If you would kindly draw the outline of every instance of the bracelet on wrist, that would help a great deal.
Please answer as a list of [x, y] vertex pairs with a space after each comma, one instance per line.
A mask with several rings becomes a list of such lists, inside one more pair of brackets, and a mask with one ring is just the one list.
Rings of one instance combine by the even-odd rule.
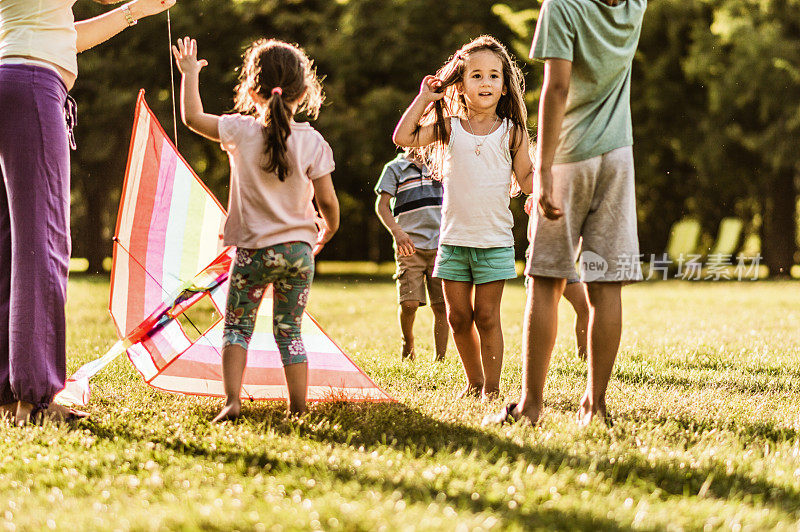
[[125, 18], [126, 22], [129, 27], [136, 25], [139, 21], [133, 15], [130, 8], [130, 4], [125, 4], [122, 8], [122, 12]]

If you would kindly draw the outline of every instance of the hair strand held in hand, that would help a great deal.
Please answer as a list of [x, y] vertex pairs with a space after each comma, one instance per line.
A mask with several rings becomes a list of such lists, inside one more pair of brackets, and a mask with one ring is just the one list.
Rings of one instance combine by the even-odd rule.
[[440, 179], [443, 174], [443, 165], [445, 150], [449, 140], [445, 123], [447, 115], [467, 117], [467, 105], [463, 95], [459, 94], [456, 85], [464, 80], [468, 55], [483, 51], [493, 52], [501, 60], [503, 72], [503, 82], [507, 92], [500, 99], [497, 105], [496, 112], [500, 119], [509, 119], [514, 126], [511, 131], [514, 149], [512, 155], [520, 148], [528, 150], [528, 146], [519, 146], [523, 138], [522, 132], [527, 126], [527, 110], [524, 99], [525, 87], [524, 78], [520, 69], [503, 44], [490, 35], [483, 35], [469, 42], [453, 54], [443, 67], [438, 70], [435, 77], [442, 82], [436, 92], [445, 92], [445, 97], [432, 103], [424, 112], [417, 131], [424, 125], [433, 124], [436, 142], [423, 148], [425, 160], [429, 162], [433, 176]]

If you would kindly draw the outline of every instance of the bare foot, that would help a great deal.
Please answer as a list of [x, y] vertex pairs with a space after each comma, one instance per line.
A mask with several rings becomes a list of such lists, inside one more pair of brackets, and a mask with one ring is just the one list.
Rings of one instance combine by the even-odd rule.
[[483, 384], [469, 384], [457, 395], [456, 399], [475, 398], [479, 398], [482, 396]]
[[408, 342], [403, 339], [402, 348], [402, 352], [401, 356], [403, 360], [407, 359], [413, 362], [415, 359], [415, 354], [413, 342]]
[[34, 409], [34, 405], [20, 400], [17, 404], [14, 423], [18, 426], [24, 426], [29, 422]]
[[538, 424], [541, 418], [542, 414], [542, 408], [540, 405], [539, 407], [535, 406], [524, 408], [526, 409], [521, 408], [521, 405], [517, 405], [517, 406], [511, 413], [516, 419], [520, 420], [524, 419], [531, 423], [534, 426]]
[[13, 421], [14, 420], [17, 408], [17, 402], [7, 403], [9, 404], [0, 405], [0, 421], [5, 420], [9, 420]]
[[488, 402], [495, 401], [501, 397], [499, 389], [488, 390], [484, 389], [482, 392], [482, 402]]
[[240, 416], [241, 404], [239, 401], [238, 403], [234, 403], [226, 404], [220, 412], [212, 421], [212, 423], [219, 423], [227, 421], [235, 421]]
[[15, 423], [19, 426], [23, 426], [32, 421], [39, 422], [46, 420], [58, 423], [78, 421], [89, 417], [88, 413], [61, 405], [56, 403], [50, 403], [46, 409], [34, 412], [34, 405], [21, 400], [17, 405], [15, 417]]
[[587, 394], [584, 394], [577, 413], [576, 414], [576, 421], [581, 426], [587, 426], [591, 423], [593, 419], [600, 419], [609, 427], [613, 426], [613, 421], [607, 411], [606, 406], [604, 401], [598, 403], [593, 405]]
[[290, 406], [287, 412], [287, 417], [291, 419], [294, 418], [298, 418], [303, 416], [308, 413], [308, 409], [305, 405], [301, 408], [297, 407], [292, 407]]

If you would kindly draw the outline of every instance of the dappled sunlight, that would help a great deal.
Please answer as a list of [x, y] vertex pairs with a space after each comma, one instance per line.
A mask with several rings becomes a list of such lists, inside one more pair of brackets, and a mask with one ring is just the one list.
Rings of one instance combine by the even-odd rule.
[[[356, 282], [322, 278], [315, 283], [309, 310], [321, 325], [372, 378], [398, 400], [398, 404], [312, 403], [310, 415], [288, 419], [280, 402], [244, 402], [241, 420], [216, 426], [209, 423], [222, 400], [166, 394], [146, 386], [127, 360], [120, 359], [93, 381], [92, 419], [72, 429], [50, 424], [18, 430], [4, 427], [6, 450], [15, 447], [15, 461], [0, 466], [1, 493], [8, 499], [14, 522], [25, 528], [45, 528], [49, 520], [82, 528], [107, 528], [112, 523], [129, 522], [129, 528], [223, 528], [293, 523], [292, 527], [338, 529], [390, 527], [451, 528], [454, 520], [472, 529], [548, 527], [553, 528], [683, 527], [724, 526], [736, 522], [756, 528], [786, 527], [800, 519], [800, 470], [797, 465], [800, 342], [792, 325], [791, 283], [644, 283], [625, 289], [625, 327], [620, 355], [607, 397], [616, 423], [612, 430], [598, 424], [582, 430], [572, 421], [585, 381], [585, 365], [575, 354], [570, 306], [560, 307], [560, 330], [545, 395], [546, 412], [539, 426], [481, 427], [481, 418], [518, 397], [521, 375], [520, 337], [524, 292], [520, 282], [508, 283], [502, 309], [507, 350], [501, 391], [506, 399], [489, 402], [453, 399], [465, 382], [452, 342], [444, 363], [434, 363], [429, 309], [417, 312], [418, 360], [401, 364], [394, 287], [390, 282]], [[71, 369], [108, 346], [115, 336], [104, 308], [108, 285], [100, 279], [71, 280], [69, 306], [69, 365]]]

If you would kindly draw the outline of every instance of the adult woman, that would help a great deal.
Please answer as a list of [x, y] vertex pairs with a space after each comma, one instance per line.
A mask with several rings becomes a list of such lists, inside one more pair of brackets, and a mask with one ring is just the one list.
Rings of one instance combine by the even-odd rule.
[[[59, 420], [75, 414], [50, 401], [64, 386], [66, 370], [64, 306], [70, 245], [69, 224], [69, 148], [75, 146], [71, 131], [75, 116], [75, 104], [68, 94], [77, 76], [77, 54], [107, 40], [140, 19], [167, 10], [177, 0], [134, 0], [102, 15], [75, 23], [72, 12], [73, 0], [0, 0], [0, 172], [3, 178], [0, 182], [0, 416], [14, 417], [17, 424], [27, 423], [33, 413]], [[116, 3], [111, 0], [94, 0], [103, 4]]]

